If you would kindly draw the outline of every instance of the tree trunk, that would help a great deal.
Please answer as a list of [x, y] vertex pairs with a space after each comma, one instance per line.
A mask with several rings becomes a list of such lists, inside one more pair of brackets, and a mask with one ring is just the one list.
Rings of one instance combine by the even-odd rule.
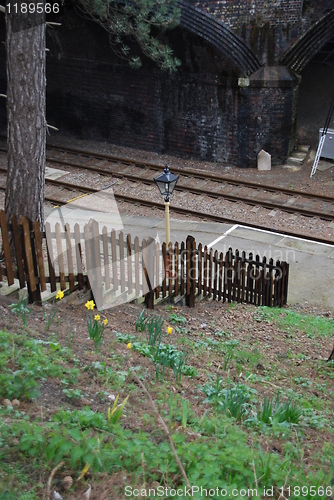
[[5, 205], [7, 221], [14, 213], [19, 219], [24, 215], [28, 217], [33, 221], [39, 220], [42, 228], [44, 221], [44, 194], [45, 172], [46, 126], [45, 113], [46, 109], [45, 40], [45, 27], [44, 14], [30, 14], [19, 12], [25, 3], [11, 0], [11, 12], [6, 14], [7, 35], [6, 40], [7, 62], [7, 122], [8, 166]]

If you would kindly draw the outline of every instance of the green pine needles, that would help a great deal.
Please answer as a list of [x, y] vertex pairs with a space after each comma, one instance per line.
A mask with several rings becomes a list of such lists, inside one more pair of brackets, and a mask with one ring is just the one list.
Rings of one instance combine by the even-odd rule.
[[135, 41], [140, 47], [143, 54], [152, 60], [163, 70], [174, 72], [180, 65], [180, 61], [174, 57], [172, 49], [160, 41], [158, 33], [173, 29], [180, 23], [180, 11], [177, 0], [134, 0], [130, 2], [109, 0], [79, 0], [85, 14], [98, 23], [108, 32], [111, 46], [114, 52], [120, 57], [129, 61], [130, 66], [137, 70], [142, 64], [141, 58], [133, 52], [129, 45], [130, 41]]

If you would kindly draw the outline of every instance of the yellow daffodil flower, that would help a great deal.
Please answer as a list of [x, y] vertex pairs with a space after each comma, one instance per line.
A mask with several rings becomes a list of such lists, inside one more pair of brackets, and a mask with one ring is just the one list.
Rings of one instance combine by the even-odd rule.
[[171, 334], [173, 330], [174, 329], [170, 326], [168, 326], [167, 329], [167, 334]]
[[126, 347], [129, 349], [131, 349], [132, 344], [130, 343], [132, 342], [128, 343]]
[[85, 304], [86, 309], [87, 307], [87, 310], [93, 310], [95, 306], [95, 304], [93, 300], [89, 300], [91, 301], [87, 301]]
[[64, 292], [60, 290], [57, 292], [56, 299], [57, 300], [61, 300], [64, 296]]
[[108, 320], [106, 317], [103, 321], [103, 325], [106, 326], [108, 325]]
[[94, 316], [94, 320], [98, 322], [100, 320], [100, 316], [101, 315], [97, 314]]

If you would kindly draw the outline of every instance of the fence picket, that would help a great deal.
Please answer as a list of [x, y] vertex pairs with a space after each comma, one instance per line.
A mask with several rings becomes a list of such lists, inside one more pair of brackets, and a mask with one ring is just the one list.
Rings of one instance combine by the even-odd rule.
[[155, 245], [156, 261], [156, 277], [157, 283], [156, 281], [155, 295], [156, 299], [159, 299], [160, 295], [160, 292], [161, 288], [159, 283], [160, 283], [161, 256], [160, 253], [160, 245], [157, 241]]
[[213, 273], [213, 250], [211, 247], [209, 254], [209, 274], [208, 293], [208, 297], [210, 298], [212, 294]]
[[223, 263], [224, 259], [222, 251], [219, 255], [219, 276], [218, 295], [218, 300], [219, 302], [222, 298], [223, 294]]
[[180, 267], [181, 267], [180, 271], [181, 295], [184, 295], [185, 291], [185, 267], [184, 263], [185, 255], [185, 244], [182, 240], [180, 250]]
[[100, 242], [99, 225], [97, 221], [91, 220], [90, 222], [93, 239], [92, 240], [92, 252], [94, 271], [93, 270], [96, 285], [94, 289], [95, 294], [95, 298], [98, 308], [102, 307], [103, 301], [102, 276], [101, 250], [100, 246]]
[[218, 294], [218, 251], [216, 250], [214, 254], [214, 275], [213, 294], [213, 299], [215, 300]]
[[104, 270], [104, 279], [105, 287], [106, 291], [110, 289], [111, 284], [110, 279], [110, 268], [109, 261], [108, 240], [108, 231], [106, 226], [103, 226], [102, 231], [103, 254]]
[[79, 290], [82, 290], [83, 288], [84, 281], [83, 276], [82, 253], [81, 241], [80, 234], [80, 226], [76, 223], [74, 227], [75, 250], [76, 258], [76, 263], [77, 275]]
[[40, 302], [41, 298], [39, 285], [36, 278], [36, 269], [34, 261], [33, 252], [31, 244], [30, 231], [30, 227], [31, 223], [27, 218], [23, 216], [20, 221], [20, 225], [22, 226], [23, 234], [24, 258], [26, 269], [27, 283], [29, 298], [30, 302]]
[[2, 243], [4, 255], [4, 259], [6, 268], [6, 273], [9, 286], [14, 284], [14, 279], [13, 266], [11, 256], [9, 237], [8, 229], [5, 212], [1, 210], [0, 215], [0, 222], [2, 237]]
[[143, 239], [143, 272], [146, 286], [145, 287], [145, 303], [147, 308], [152, 309], [154, 308], [154, 288], [153, 284], [154, 268], [154, 241], [151, 237], [147, 241]]
[[261, 305], [266, 305], [266, 281], [267, 267], [267, 263], [266, 256], [264, 256], [262, 260], [261, 279], [261, 295], [260, 299]]
[[120, 276], [121, 288], [121, 292], [122, 294], [125, 290], [125, 269], [124, 250], [124, 238], [123, 233], [121, 230], [119, 233], [119, 242], [120, 262]]
[[170, 298], [173, 294], [173, 280], [174, 282], [173, 275], [173, 259], [174, 255], [173, 254], [173, 249], [172, 244], [173, 243], [169, 242], [168, 247], [168, 290], [169, 296]]
[[140, 278], [139, 271], [140, 267], [139, 265], [140, 261], [139, 248], [139, 239], [136, 235], [134, 242], [135, 252], [135, 283], [136, 295], [139, 296], [140, 294], [141, 287], [140, 286]]
[[196, 245], [195, 240], [192, 236], [188, 236], [186, 242], [187, 251], [186, 254], [186, 305], [189, 307], [194, 307], [195, 303], [196, 274]]
[[167, 261], [168, 263], [167, 255], [166, 244], [164, 241], [162, 245], [163, 262], [164, 270], [163, 274], [162, 291], [162, 296], [163, 298], [166, 297], [167, 291], [167, 286], [166, 288], [167, 280], [166, 282], [167, 268]]
[[203, 289], [203, 293], [204, 297], [206, 297], [208, 288], [207, 286], [208, 280], [208, 256], [207, 252], [208, 250], [206, 245], [205, 244], [204, 251], [204, 270]]
[[117, 260], [118, 262], [117, 256], [116, 237], [116, 233], [114, 229], [113, 229], [111, 233], [112, 256], [112, 261], [113, 281], [113, 289], [115, 293], [116, 293], [119, 287], [118, 276], [118, 271]]
[[175, 242], [174, 248], [175, 262], [175, 295], [176, 297], [179, 293], [179, 247], [178, 242]]
[[[14, 242], [16, 258], [16, 262], [18, 270], [18, 276], [21, 289], [25, 287], [26, 280], [24, 270], [22, 250], [22, 244], [18, 221], [15, 213], [11, 218], [12, 231]], [[0, 280], [2, 279], [1, 274], [1, 265], [0, 268]]]
[[288, 264], [285, 262], [281, 262], [280, 264], [282, 271], [282, 276], [280, 281], [281, 285], [281, 292], [280, 303], [282, 304], [286, 304], [287, 300], [287, 291], [286, 282], [288, 278]]
[[39, 271], [39, 275], [41, 291], [44, 292], [46, 289], [46, 282], [44, 264], [43, 257], [42, 240], [41, 236], [40, 225], [38, 221], [35, 221], [33, 225], [34, 237], [36, 251], [37, 257], [37, 263]]
[[233, 277], [232, 296], [232, 300], [238, 303], [239, 280], [238, 266], [239, 262], [239, 252], [238, 248], [235, 252], [234, 261], [232, 265], [233, 271]]
[[128, 233], [126, 241], [127, 247], [127, 260], [128, 280], [128, 292], [130, 295], [133, 291], [132, 271], [132, 256], [131, 239], [131, 235], [129, 234]]
[[69, 287], [71, 291], [73, 291], [75, 287], [74, 271], [72, 250], [71, 237], [70, 225], [67, 222], [65, 225], [65, 237], [66, 241], [67, 257], [68, 268], [69, 278]]
[[254, 277], [253, 270], [253, 254], [251, 253], [250, 252], [249, 257], [247, 271], [247, 285], [248, 283], [247, 289], [248, 303], [252, 304], [253, 302], [253, 275]]
[[191, 244], [189, 239], [188, 238], [190, 237], [187, 237], [186, 248], [186, 295], [188, 295], [189, 297], [190, 291], [190, 281], [191, 263]]
[[232, 302], [233, 298], [233, 293], [232, 295], [233, 287], [233, 256], [232, 249], [230, 248], [227, 253], [227, 281], [227, 291], [228, 303]]
[[203, 271], [202, 261], [203, 255], [202, 249], [202, 245], [201, 242], [198, 246], [198, 251], [197, 249], [198, 257], [198, 285], [197, 287], [198, 291], [198, 295], [201, 295], [202, 291], [202, 287]]
[[62, 241], [61, 228], [59, 223], [55, 223], [55, 227], [56, 243], [58, 259], [58, 263], [60, 282], [60, 286], [61, 290], [66, 290], [65, 274], [64, 259], [62, 245]]
[[88, 276], [90, 283], [91, 288], [94, 290], [95, 288], [95, 276], [94, 272], [90, 272], [93, 270], [92, 251], [92, 242], [91, 227], [89, 223], [87, 223], [84, 227], [84, 238], [85, 242], [86, 258], [86, 267]]
[[145, 296], [148, 292], [147, 278], [146, 259], [147, 259], [146, 252], [146, 241], [144, 238], [142, 241], [142, 276], [143, 290], [143, 294], [144, 298]]
[[[125, 237], [121, 231], [117, 239], [114, 229], [109, 236], [105, 225], [100, 235], [98, 223], [92, 220], [85, 226], [81, 234], [79, 224], [75, 224], [72, 234], [69, 224], [65, 224], [65, 230], [56, 222], [54, 234], [48, 222], [45, 226], [45, 237], [36, 221], [33, 225], [23, 216], [19, 225], [14, 215], [8, 226], [3, 211], [0, 213], [1, 235], [6, 249], [5, 272], [0, 267], [0, 280], [5, 273], [10, 283], [11, 273], [13, 278], [18, 276], [21, 289], [27, 281], [30, 300], [35, 302], [50, 281], [51, 291], [56, 291], [58, 280], [63, 291], [66, 287], [68, 281], [70, 290], [74, 290], [77, 282], [80, 289], [91, 280], [98, 308], [103, 302], [103, 287], [107, 290], [113, 289], [112, 296], [119, 290], [129, 296], [134, 292], [138, 298], [142, 292], [148, 307], [153, 307], [155, 298], [185, 294], [187, 306], [194, 306], [196, 294], [216, 300], [244, 302], [257, 305], [282, 306], [287, 302], [289, 267], [287, 263], [259, 257], [236, 250], [234, 255], [231, 248], [224, 254], [196, 243], [194, 237], [188, 236], [187, 242], [160, 245], [152, 239], [144, 240], [141, 248], [137, 236], [132, 243], [130, 234]], [[10, 231], [13, 238], [15, 248], [17, 271], [14, 272], [11, 257], [8, 259]], [[47, 242], [48, 276], [46, 271], [43, 255], [44, 236]], [[59, 272], [55, 274], [53, 253], [56, 246]], [[83, 238], [85, 245], [85, 255], [83, 259], [81, 242]], [[83, 274], [83, 262], [84, 262], [89, 276]], [[76, 269], [74, 265], [73, 243], [75, 248]], [[110, 252], [112, 263], [110, 266]]]
[[54, 257], [53, 252], [52, 241], [51, 228], [49, 223], [45, 223], [45, 231], [47, 243], [47, 253], [49, 272], [49, 276], [51, 292], [55, 292], [57, 289], [57, 285], [55, 272], [54, 265]]
[[273, 301], [273, 272], [274, 272], [271, 266], [273, 266], [273, 260], [271, 257], [269, 260], [269, 273], [268, 284], [267, 301], [267, 305], [270, 307], [272, 307]]

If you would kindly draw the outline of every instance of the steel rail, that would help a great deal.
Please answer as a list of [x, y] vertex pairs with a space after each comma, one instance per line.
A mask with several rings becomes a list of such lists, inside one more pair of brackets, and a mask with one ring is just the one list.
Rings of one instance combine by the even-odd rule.
[[[232, 179], [226, 176], [209, 172], [205, 172], [194, 169], [171, 167], [176, 174], [187, 175], [203, 180], [208, 179], [217, 182], [224, 182], [235, 185], [240, 185], [251, 188], [264, 190], [270, 192], [287, 194], [293, 196], [302, 196], [323, 201], [328, 201], [334, 203], [334, 197], [296, 190], [248, 181]], [[109, 155], [73, 148], [66, 148], [54, 146], [50, 146], [51, 149], [55, 149], [61, 151], [112, 162], [121, 162], [128, 165], [132, 165], [137, 167], [150, 168], [157, 171], [162, 169], [164, 165], [133, 159], [123, 157], [114, 155]], [[63, 160], [49, 158], [48, 161], [52, 161], [66, 164], [80, 168], [90, 169], [93, 171], [100, 167], [94, 167], [84, 166], [77, 164], [72, 164]], [[108, 171], [102, 169], [102, 172], [108, 173]]]
[[[294, 206], [286, 206], [279, 203], [262, 200], [254, 199], [238, 194], [232, 194], [221, 192], [205, 190], [206, 189], [183, 185], [176, 185], [175, 191], [183, 192], [186, 191], [193, 194], [202, 195], [217, 199], [222, 198], [230, 201], [237, 202], [241, 201], [249, 205], [254, 206], [260, 205], [261, 206], [268, 209], [278, 209], [287, 213], [298, 214], [310, 217], [317, 217], [324, 220], [334, 221], [334, 213], [332, 214], [325, 212], [320, 213], [317, 211]], [[113, 172], [113, 176], [123, 178], [124, 177], [132, 181], [140, 181], [145, 184], [154, 184], [154, 179], [141, 178], [135, 175], [124, 172]], [[99, 173], [107, 173], [105, 169], [94, 170], [98, 167], [93, 167], [94, 171], [99, 171]], [[177, 172], [174, 168], [172, 172]], [[334, 205], [334, 198], [333, 200], [332, 199]]]
[[[277, 209], [289, 213], [303, 215], [309, 217], [317, 217], [324, 220], [334, 221], [334, 213], [322, 212], [315, 210], [307, 209], [296, 206], [286, 205], [270, 201], [254, 199], [240, 194], [233, 194], [208, 190], [194, 186], [181, 185], [177, 185], [175, 189], [178, 191], [186, 191], [190, 193], [201, 195], [205, 195], [212, 198], [222, 198], [234, 202], [239, 202], [241, 201], [252, 206], [256, 206], [259, 205], [268, 209]], [[108, 170], [103, 168], [91, 166], [80, 166], [77, 164], [63, 160], [56, 160], [59, 164], [68, 165], [73, 167], [82, 168], [104, 174], [111, 173], [117, 177], [124, 177], [133, 181], [140, 181], [146, 184], [153, 184], [154, 182], [153, 178], [151, 179], [138, 177], [137, 175], [124, 172], [108, 172]], [[328, 198], [334, 205], [334, 198], [328, 197], [325, 200], [322, 196], [321, 201], [328, 201]], [[173, 169], [173, 172], [180, 173], [182, 176], [183, 170], [181, 169]], [[216, 183], [216, 176], [214, 179], [210, 176], [205, 178]], [[196, 173], [202, 181], [204, 177], [204, 175]], [[234, 185], [239, 185], [239, 183], [233, 184]], [[281, 192], [278, 188], [277, 192]], [[260, 186], [263, 190], [265, 189]]]
[[[183, 215], [191, 216], [216, 222], [244, 226], [252, 228], [271, 232], [272, 233], [281, 234], [285, 236], [296, 237], [303, 240], [312, 241], [328, 245], [334, 246], [334, 241], [329, 240], [324, 238], [307, 236], [292, 231], [280, 230], [274, 228], [248, 222], [233, 218], [226, 217], [196, 210], [188, 209], [173, 205], [173, 212]], [[125, 195], [114, 193], [115, 199], [121, 201], [127, 202], [127, 203], [145, 206], [163, 211], [165, 210], [165, 204], [143, 199], [134, 200], [133, 197]], [[49, 196], [45, 196], [45, 200], [53, 203], [57, 205], [65, 205], [69, 202]], [[89, 193], [98, 192], [101, 190], [94, 188], [89, 188]], [[75, 186], [78, 190], [82, 191], [85, 189], [81, 186]], [[52, 184], [56, 184], [60, 181], [53, 180], [51, 181], [47, 180]], [[0, 190], [5, 190], [6, 188], [0, 185]], [[65, 183], [68, 184], [73, 188], [73, 184]]]
[[[323, 220], [330, 221], [334, 221], [334, 213], [332, 214], [325, 212], [320, 213], [314, 210], [306, 209], [296, 206], [286, 206], [279, 203], [264, 201], [266, 200], [251, 199], [245, 196], [226, 193], [220, 193], [216, 191], [211, 191], [200, 188], [183, 185], [178, 187], [178, 184], [174, 190], [182, 192], [186, 191], [193, 194], [200, 195], [204, 195], [211, 198], [217, 199], [222, 198], [234, 202], [243, 202], [246, 204], [253, 206], [261, 206], [267, 209], [277, 209], [292, 214], [297, 214], [309, 217], [317, 217]], [[90, 192], [91, 193], [99, 191], [99, 189], [94, 190], [94, 189], [87, 186], [78, 185], [62, 181], [47, 179], [47, 183], [50, 184], [61, 186], [74, 191]], [[123, 177], [136, 182], [140, 181], [145, 184], [154, 184], [154, 179], [143, 179], [133, 174], [122, 172], [113, 172], [114, 176], [122, 178]], [[78, 164], [68, 162], [65, 160], [61, 160], [57, 163], [79, 168], [86, 168], [93, 171], [106, 174], [111, 174], [106, 170], [98, 167], [82, 166]], [[0, 167], [0, 172], [6, 172], [6, 168]]]
[[[257, 183], [256, 182], [233, 179], [226, 176], [209, 172], [205, 172], [194, 169], [172, 167], [173, 173], [189, 176], [199, 179], [204, 180], [208, 179], [214, 182], [225, 182], [232, 185], [238, 186], [242, 186], [275, 193], [280, 193], [289, 195], [293, 197], [300, 196], [314, 199], [321, 201], [330, 202], [334, 204], [334, 197], [308, 192], [270, 185]], [[140, 160], [126, 158], [120, 156], [97, 153], [91, 151], [81, 150], [74, 148], [66, 148], [58, 146], [48, 146], [48, 148], [58, 150], [67, 153], [109, 161], [112, 163], [119, 162], [136, 167], [146, 168], [148, 167], [159, 172], [165, 166], [149, 162], [144, 162]], [[77, 163], [72, 162], [55, 158], [49, 157], [47, 161], [82, 169], [82, 168], [100, 173], [117, 175], [117, 173], [98, 167], [82, 165]], [[0, 148], [0, 151], [7, 151], [3, 148]], [[147, 179], [142, 179], [143, 183]], [[123, 175], [131, 176], [125, 173]]]

